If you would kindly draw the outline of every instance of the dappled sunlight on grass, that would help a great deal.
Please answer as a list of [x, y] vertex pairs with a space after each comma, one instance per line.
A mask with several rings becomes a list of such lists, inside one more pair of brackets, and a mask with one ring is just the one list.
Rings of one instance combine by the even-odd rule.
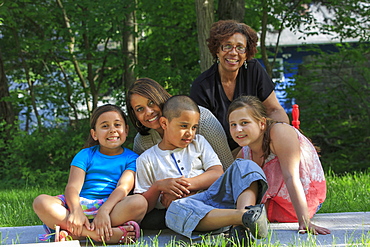
[[322, 213], [350, 212], [359, 212], [370, 211], [369, 194], [370, 196], [370, 173], [356, 172], [352, 174], [348, 174], [340, 176], [330, 173], [326, 175], [327, 185], [327, 198], [319, 212]]
[[40, 225], [41, 222], [36, 215], [33, 210], [32, 205], [34, 198], [40, 194], [48, 194], [55, 195], [63, 193], [64, 188], [47, 188], [43, 189], [34, 187], [30, 188], [29, 187], [21, 189], [14, 189], [0, 190], [0, 200], [2, 203], [0, 206], [1, 213], [0, 216], [0, 227], [20, 226], [31, 225]]

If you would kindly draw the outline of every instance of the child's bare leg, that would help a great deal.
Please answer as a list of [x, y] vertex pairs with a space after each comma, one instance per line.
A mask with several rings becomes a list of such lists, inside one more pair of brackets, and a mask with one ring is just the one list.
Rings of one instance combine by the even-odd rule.
[[[36, 197], [33, 203], [33, 207], [35, 212], [43, 223], [54, 230], [56, 224], [62, 229], [67, 229], [67, 219], [69, 212], [62, 204], [61, 200], [52, 196], [47, 195], [43, 194]], [[72, 235], [70, 236], [74, 239], [82, 239], [88, 236], [95, 241], [100, 242], [102, 241], [95, 231], [90, 231], [84, 226], [80, 237]], [[123, 231], [116, 227], [113, 230], [113, 235], [108, 243], [117, 243], [120, 239], [123, 234]], [[126, 236], [129, 239], [135, 239], [135, 232], [133, 226], [123, 226], [128, 232]]]
[[243, 214], [247, 211], [244, 206], [255, 205], [258, 191], [258, 182], [253, 182], [250, 187], [249, 187], [240, 194], [237, 200], [236, 205], [237, 209], [215, 209], [210, 211], [199, 223], [195, 230], [200, 231], [208, 231], [213, 230], [230, 225], [243, 225], [242, 218]]
[[141, 222], [145, 215], [147, 210], [147, 200], [142, 195], [136, 194], [135, 195], [131, 195], [126, 197], [118, 203], [116, 205], [111, 212], [110, 217], [112, 226], [118, 226], [122, 225], [126, 222], [132, 220], [137, 222]]
[[58, 225], [62, 227], [63, 230], [67, 228], [63, 228], [66, 224], [66, 220], [69, 213], [67, 209], [62, 205], [62, 201], [59, 199], [48, 195], [42, 194], [35, 198], [33, 204], [33, 208], [35, 212], [43, 223], [49, 227], [53, 229], [54, 229], [55, 225]]
[[200, 231], [208, 231], [213, 230], [230, 225], [242, 225], [242, 216], [246, 210], [238, 209], [213, 209], [201, 220], [195, 229], [195, 230]]
[[256, 181], [254, 181], [249, 187], [240, 194], [237, 200], [236, 204], [236, 208], [239, 209], [244, 209], [245, 207], [246, 206], [255, 205], [257, 201], [258, 191], [258, 182]]

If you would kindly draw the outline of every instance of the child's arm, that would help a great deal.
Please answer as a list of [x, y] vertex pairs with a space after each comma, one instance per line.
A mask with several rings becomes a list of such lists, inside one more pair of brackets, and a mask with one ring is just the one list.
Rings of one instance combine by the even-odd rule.
[[221, 162], [213, 149], [207, 140], [201, 135], [197, 135], [194, 141], [194, 145], [201, 154], [198, 158], [201, 160], [203, 169], [205, 172], [197, 176], [190, 178], [184, 179], [190, 184], [188, 188], [191, 192], [196, 192], [200, 190], [204, 190], [209, 188], [209, 186], [213, 184], [223, 173], [223, 168]]
[[70, 214], [68, 215], [67, 224], [67, 230], [73, 234], [73, 235], [80, 236], [82, 231], [84, 225], [88, 230], [92, 230], [88, 219], [84, 214], [80, 204], [80, 199], [79, 194], [83, 185], [85, 177], [85, 171], [75, 166], [71, 166], [70, 170], [69, 179], [65, 191], [66, 202], [70, 210]]
[[[171, 178], [159, 179], [155, 167], [159, 165], [157, 157], [149, 149], [138, 157], [136, 161], [136, 167], [135, 192], [143, 195], [146, 199], [148, 203], [148, 207], [147, 212], [149, 212], [155, 208], [156, 204], [161, 193], [168, 193], [177, 198], [180, 198], [184, 195], [191, 192], [186, 188], [190, 185], [182, 178]], [[159, 176], [162, 178], [168, 176]]]
[[179, 178], [170, 178], [159, 180], [153, 183], [153, 185], [145, 192], [142, 195], [147, 199], [148, 203], [148, 207], [147, 212], [149, 212], [154, 209], [157, 201], [161, 193], [165, 193], [175, 197], [177, 198], [181, 198], [187, 194], [191, 193], [190, 192], [187, 188], [189, 185], [182, 176]]
[[220, 177], [223, 173], [223, 167], [218, 165], [216, 165], [209, 168], [203, 173], [195, 177], [191, 178], [187, 178], [181, 177], [184, 181], [188, 182], [189, 186], [187, 186], [188, 193], [181, 195], [181, 197], [169, 194], [170, 193], [163, 193], [161, 200], [162, 205], [168, 208], [172, 202], [173, 201], [177, 199], [195, 194], [197, 191], [202, 190], [208, 189], [210, 185]]
[[300, 144], [296, 132], [291, 126], [283, 124], [275, 124], [271, 130], [271, 143], [270, 143], [272, 152], [278, 156], [284, 179], [293, 205], [298, 219], [299, 226], [299, 230], [307, 230], [307, 229], [315, 234], [326, 234], [331, 232], [328, 229], [317, 226], [310, 222], [306, 198], [300, 178], [299, 170], [300, 160]]
[[[202, 154], [200, 158], [202, 163], [203, 169], [206, 171], [197, 176], [190, 178], [183, 178], [184, 181], [188, 182], [189, 186], [187, 186], [187, 190], [191, 192], [187, 193], [181, 197], [192, 195], [196, 193], [200, 190], [204, 190], [209, 188], [223, 173], [223, 168], [219, 159], [217, 155], [214, 151], [211, 146], [205, 138], [201, 135], [197, 135], [196, 140], [196, 145], [195, 145]], [[179, 199], [179, 197], [176, 197], [170, 194], [164, 193], [161, 199], [161, 202], [167, 209], [173, 200]]]
[[135, 172], [131, 170], [125, 170], [121, 176], [114, 191], [110, 195], [107, 200], [99, 209], [97, 215], [96, 215], [92, 224], [92, 228], [96, 228], [95, 229], [98, 235], [104, 237], [104, 240], [110, 240], [110, 238], [113, 234], [113, 232], [110, 217], [109, 215], [116, 204], [129, 194], [129, 192], [133, 189], [135, 176]]
[[210, 185], [212, 185], [223, 173], [223, 167], [220, 165], [216, 165], [209, 167], [205, 172], [197, 176], [190, 178], [184, 178], [185, 182], [186, 180], [190, 185], [186, 188], [191, 192], [208, 189]]

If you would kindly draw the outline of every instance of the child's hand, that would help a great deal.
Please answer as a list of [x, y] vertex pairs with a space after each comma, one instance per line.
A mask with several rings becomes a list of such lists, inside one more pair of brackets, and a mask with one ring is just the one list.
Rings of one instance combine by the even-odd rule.
[[191, 184], [184, 180], [184, 176], [179, 178], [171, 178], [160, 180], [157, 181], [156, 184], [159, 190], [163, 192], [178, 197], [176, 198], [181, 198], [190, 193], [190, 191], [186, 188], [190, 186], [190, 185]]
[[83, 227], [85, 227], [89, 230], [91, 230], [90, 222], [89, 222], [88, 218], [84, 215], [82, 211], [80, 212], [70, 212], [67, 219], [67, 230], [73, 235], [77, 236], [81, 236], [83, 229]]
[[316, 225], [310, 222], [308, 225], [308, 226], [301, 224], [299, 226], [298, 232], [302, 234], [308, 232], [315, 235], [320, 234], [324, 235], [329, 234], [331, 233], [329, 229], [322, 227]]
[[179, 198], [177, 196], [166, 193], [164, 193], [162, 192], [161, 200], [161, 204], [166, 208], [168, 208], [172, 202], [173, 201]]
[[113, 231], [111, 225], [111, 221], [108, 213], [100, 211], [99, 210], [97, 214], [95, 217], [93, 223], [92, 221], [92, 226], [95, 230], [97, 234], [101, 239], [101, 241], [109, 241], [111, 236], [113, 236]]

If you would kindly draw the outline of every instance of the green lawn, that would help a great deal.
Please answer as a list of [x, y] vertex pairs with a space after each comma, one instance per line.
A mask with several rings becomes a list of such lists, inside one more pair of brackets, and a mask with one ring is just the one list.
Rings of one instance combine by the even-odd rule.
[[[326, 176], [328, 189], [327, 194], [327, 198], [319, 213], [350, 212], [370, 211], [369, 194], [370, 196], [370, 172], [365, 173], [360, 173], [348, 174], [344, 176], [337, 176], [333, 174], [329, 174]], [[27, 188], [0, 190], [1, 209], [0, 220], [0, 227], [20, 226], [31, 225], [40, 225], [41, 222], [32, 210], [32, 202], [35, 197], [40, 194], [48, 194], [53, 195], [62, 194], [65, 188], [49, 188], [25, 187]]]

